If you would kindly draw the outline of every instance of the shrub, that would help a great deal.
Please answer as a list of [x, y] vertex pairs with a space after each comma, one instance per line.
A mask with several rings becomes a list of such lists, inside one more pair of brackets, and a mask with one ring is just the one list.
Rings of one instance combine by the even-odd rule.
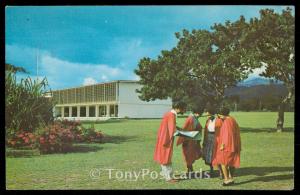
[[32, 133], [30, 132], [28, 132], [21, 130], [19, 132], [15, 134], [16, 135], [12, 137], [7, 139], [7, 145], [11, 147], [18, 148], [24, 147], [35, 148], [37, 147], [36, 142], [36, 141], [38, 137]]
[[83, 136], [84, 141], [91, 142], [101, 142], [103, 137], [104, 137], [103, 133], [100, 131], [96, 131], [95, 128], [91, 127], [89, 128], [82, 128]]
[[77, 121], [70, 121], [64, 120], [62, 121], [56, 121], [51, 125], [45, 128], [44, 133], [43, 131], [39, 137], [39, 141], [38, 145], [41, 152], [42, 153], [66, 152], [72, 148], [73, 143], [84, 142], [101, 142], [104, 136], [101, 131], [96, 131], [93, 127], [89, 128], [85, 128]]
[[70, 128], [65, 128], [59, 124], [53, 124], [53, 125], [46, 127], [45, 131], [40, 135], [39, 140], [39, 148], [42, 154], [43, 153], [66, 152], [67, 151], [72, 148], [72, 145], [74, 141], [74, 136]]
[[43, 93], [45, 92], [48, 85], [46, 78], [39, 81], [33, 80], [29, 77], [22, 79], [18, 83], [16, 77], [16, 72], [20, 70], [25, 71], [24, 69], [8, 64], [6, 64], [5, 69], [5, 121], [6, 137], [9, 139], [13, 138], [18, 131], [22, 129], [26, 129], [29, 131], [34, 132], [36, 128], [42, 125], [46, 125], [52, 122], [53, 120], [52, 110], [53, 106], [52, 101], [48, 98], [43, 97]]

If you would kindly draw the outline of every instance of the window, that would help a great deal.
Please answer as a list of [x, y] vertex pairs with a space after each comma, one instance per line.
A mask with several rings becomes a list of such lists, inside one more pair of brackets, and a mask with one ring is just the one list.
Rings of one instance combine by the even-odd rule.
[[72, 107], [72, 117], [77, 117], [77, 107]]
[[80, 117], [86, 117], [86, 107], [84, 106], [85, 107], [80, 107]]
[[104, 100], [104, 92], [105, 94], [104, 88], [104, 84], [99, 84], [95, 86], [95, 101], [99, 102], [103, 102]]
[[118, 117], [118, 105], [115, 105], [115, 116]]
[[69, 107], [64, 107], [64, 117], [69, 117]]
[[95, 86], [86, 86], [85, 89], [85, 101], [88, 102], [92, 102], [93, 100], [93, 87]]
[[115, 116], [115, 106], [113, 105], [111, 105], [109, 106], [110, 110], [110, 116], [113, 117]]
[[103, 105], [99, 106], [99, 116], [101, 117], [105, 117], [107, 112], [106, 111], [106, 105]]
[[116, 99], [116, 83], [109, 83], [105, 84], [105, 101], [115, 101]]
[[95, 117], [95, 106], [89, 106], [89, 117]]

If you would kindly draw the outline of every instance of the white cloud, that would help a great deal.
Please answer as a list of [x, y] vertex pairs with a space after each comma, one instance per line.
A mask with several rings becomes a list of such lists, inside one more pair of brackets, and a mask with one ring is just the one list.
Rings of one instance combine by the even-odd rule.
[[83, 84], [84, 86], [88, 85], [92, 85], [97, 83], [98, 82], [94, 79], [90, 77], [86, 78], [85, 77]]
[[[11, 63], [15, 65], [23, 67], [30, 72], [30, 75], [24, 74], [18, 74], [18, 80], [19, 80], [28, 76], [32, 78], [36, 78], [36, 73], [37, 51], [39, 54], [39, 63], [38, 70], [40, 78], [46, 77], [51, 89], [54, 90], [64, 88], [80, 86], [84, 84], [91, 83], [91, 84], [95, 81], [105, 81], [115, 80], [130, 79], [131, 73], [132, 75], [132, 70], [125, 66], [123, 67], [113, 67], [106, 64], [78, 63], [60, 59], [54, 56], [49, 52], [45, 50], [39, 50], [35, 48], [19, 45], [6, 45], [6, 62]], [[140, 45], [139, 41], [135, 44]]]
[[116, 67], [111, 67], [107, 65], [103, 64], [76, 63], [63, 60], [53, 57], [50, 55], [44, 55], [41, 60], [41, 63], [45, 71], [46, 75], [49, 75], [51, 79], [59, 80], [60, 82], [75, 83], [71, 86], [78, 86], [78, 80], [84, 80], [84, 84], [92, 84], [96, 83], [96, 80], [114, 80], [121, 76], [122, 70]]
[[253, 72], [249, 74], [247, 79], [245, 80], [253, 79], [251, 78], [261, 77], [260, 74], [264, 72], [266, 69], [267, 64], [266, 64], [262, 62], [262, 66], [259, 68], [257, 68], [253, 69]]
[[[105, 82], [115, 80], [139, 80], [139, 76], [135, 75], [132, 69], [136, 67], [138, 59], [147, 55], [154, 49], [151, 47], [144, 47], [144, 42], [140, 39], [133, 39], [130, 41], [124, 39], [122, 43], [128, 41], [127, 44], [114, 45], [114, 48], [109, 48], [110, 56], [116, 48], [119, 55], [109, 57], [117, 57], [120, 65], [115, 67], [105, 64], [79, 63], [61, 59], [53, 55], [48, 51], [39, 49], [39, 65], [38, 70], [40, 78], [47, 78], [49, 86], [52, 90], [81, 86], [87, 84], [92, 84], [96, 82]], [[23, 67], [30, 72], [30, 75], [20, 74], [18, 79], [20, 79], [29, 76], [35, 79], [36, 75], [36, 60], [37, 48], [19, 45], [6, 45], [6, 62]]]
[[101, 78], [102, 80], [107, 81], [107, 76], [106, 75], [102, 75]]

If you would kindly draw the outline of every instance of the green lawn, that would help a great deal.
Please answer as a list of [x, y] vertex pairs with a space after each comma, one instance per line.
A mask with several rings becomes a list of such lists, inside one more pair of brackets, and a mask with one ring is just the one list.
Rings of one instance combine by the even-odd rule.
[[[54, 154], [37, 156], [21, 157], [6, 157], [6, 183], [7, 189], [267, 189], [272, 189], [285, 190], [294, 188], [294, 113], [285, 113], [285, 126], [288, 132], [278, 133], [274, 132], [275, 123], [277, 114], [273, 112], [258, 113], [250, 112], [237, 112], [232, 114], [237, 120], [241, 128], [242, 149], [241, 158], [241, 168], [236, 171], [235, 185], [228, 187], [221, 186], [221, 181], [217, 178], [182, 180], [175, 184], [170, 184], [158, 179], [154, 180], [147, 174], [144, 179], [140, 176], [137, 181], [121, 181], [116, 178], [116, 171], [112, 171], [112, 179], [109, 179], [109, 172], [102, 169], [115, 169], [126, 171], [130, 173], [149, 170], [159, 172], [161, 167], [153, 161], [153, 155], [156, 139], [156, 134], [161, 119], [141, 120], [117, 120], [96, 124], [95, 127], [111, 137], [103, 144], [85, 144], [77, 145], [77, 151], [66, 154]], [[173, 164], [173, 169], [178, 172], [185, 171], [185, 166], [182, 159], [181, 148], [174, 145]], [[200, 158], [194, 165], [194, 169], [205, 171], [209, 169]], [[178, 124], [182, 125], [185, 118], [178, 118]], [[91, 170], [95, 170], [93, 173], [95, 177], [90, 176]], [[201, 124], [204, 125], [204, 118], [201, 118]], [[102, 170], [100, 176], [96, 170]], [[120, 171], [117, 176], [121, 178]]]

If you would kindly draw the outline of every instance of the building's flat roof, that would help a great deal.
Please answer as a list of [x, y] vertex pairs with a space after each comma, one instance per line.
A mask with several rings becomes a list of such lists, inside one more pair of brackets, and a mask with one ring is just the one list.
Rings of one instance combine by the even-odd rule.
[[[75, 87], [66, 88], [62, 89], [53, 90], [50, 92], [56, 91], [58, 91], [70, 89], [80, 88], [90, 86], [101, 84], [116, 83], [138, 83], [138, 80], [112, 80], [114, 81], [102, 82], [94, 84], [81, 86]], [[47, 91], [49, 92], [51, 91]]]

